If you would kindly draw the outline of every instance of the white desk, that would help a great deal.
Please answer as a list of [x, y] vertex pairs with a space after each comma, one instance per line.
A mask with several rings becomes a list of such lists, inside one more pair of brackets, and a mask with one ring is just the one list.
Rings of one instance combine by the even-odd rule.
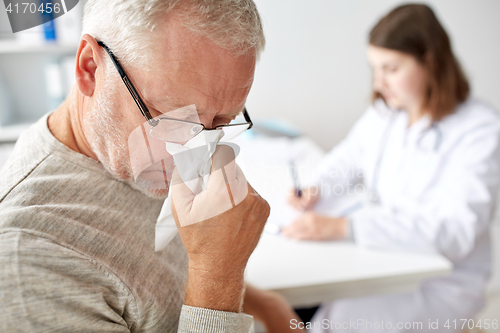
[[259, 244], [249, 260], [246, 278], [248, 282], [262, 289], [278, 291], [287, 298], [291, 305], [297, 308], [317, 305], [321, 302], [342, 298], [409, 291], [415, 288], [421, 280], [446, 274], [450, 271], [451, 265], [447, 260], [439, 256], [431, 256], [397, 252], [377, 251], [359, 248], [355, 244], [346, 242], [310, 242], [290, 240], [280, 236], [264, 234]]
[[[247, 281], [260, 288], [277, 291], [284, 295], [294, 307], [305, 307], [319, 304], [320, 302], [342, 298], [408, 291], [416, 287], [421, 280], [446, 274], [451, 270], [452, 266], [445, 258], [438, 256], [362, 249], [350, 242], [307, 242], [290, 240], [280, 236], [265, 233], [248, 262], [246, 277]], [[238, 161], [249, 182], [271, 205], [270, 222], [280, 223], [293, 218], [293, 213], [286, 209], [285, 196], [293, 184], [288, 166], [288, 159], [293, 158], [296, 162], [301, 178], [305, 178], [313, 170], [324, 153], [320, 148], [308, 139], [255, 139], [237, 141], [242, 148]]]

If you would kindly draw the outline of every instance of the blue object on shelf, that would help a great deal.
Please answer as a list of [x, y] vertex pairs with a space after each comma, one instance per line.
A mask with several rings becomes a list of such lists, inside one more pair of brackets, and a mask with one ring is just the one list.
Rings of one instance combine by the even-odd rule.
[[[53, 12], [48, 13], [47, 11], [43, 11], [42, 16], [42, 21], [46, 21], [47, 22], [43, 24], [44, 35], [45, 33], [45, 39], [48, 41], [55, 41], [57, 36], [56, 35], [56, 28], [55, 28]], [[44, 9], [48, 3], [52, 4], [52, 0], [41, 0], [41, 3]], [[48, 7], [52, 7], [51, 5]]]

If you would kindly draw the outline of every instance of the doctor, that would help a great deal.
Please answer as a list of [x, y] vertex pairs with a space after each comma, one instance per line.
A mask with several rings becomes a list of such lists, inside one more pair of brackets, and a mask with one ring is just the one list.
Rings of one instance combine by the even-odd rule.
[[[343, 300], [322, 304], [311, 321], [320, 322], [325, 319], [340, 323], [354, 321], [362, 325], [334, 332], [461, 332], [461, 319], [473, 319], [485, 304], [484, 291], [491, 272], [491, 256], [489, 231], [497, 197], [500, 178], [500, 119], [488, 104], [469, 97], [469, 85], [451, 49], [449, 38], [430, 8], [424, 5], [403, 5], [390, 12], [372, 29], [369, 37], [368, 58], [373, 70], [373, 103], [350, 131], [347, 137], [327, 155], [320, 167], [314, 186], [304, 190], [301, 197], [291, 195], [290, 204], [307, 211], [283, 232], [290, 238], [319, 240], [351, 238], [360, 246], [426, 253], [440, 253], [453, 262], [455, 268], [449, 276], [424, 281], [415, 292]], [[348, 217], [336, 218], [320, 216], [311, 211], [321, 194], [341, 185], [346, 191], [362, 179], [371, 199]], [[440, 329], [429, 329], [429, 321], [438, 323]], [[330, 328], [316, 328], [312, 332], [332, 332]], [[419, 323], [423, 326], [409, 325], [405, 323]]]

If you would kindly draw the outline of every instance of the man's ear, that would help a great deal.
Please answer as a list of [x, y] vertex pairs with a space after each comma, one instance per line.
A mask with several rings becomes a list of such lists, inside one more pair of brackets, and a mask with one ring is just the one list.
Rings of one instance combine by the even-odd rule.
[[96, 78], [97, 68], [100, 66], [104, 66], [104, 60], [102, 57], [101, 47], [97, 43], [94, 37], [86, 34], [81, 38], [76, 57], [76, 64], [75, 79], [78, 88], [83, 95], [90, 97], [94, 94], [96, 83]]

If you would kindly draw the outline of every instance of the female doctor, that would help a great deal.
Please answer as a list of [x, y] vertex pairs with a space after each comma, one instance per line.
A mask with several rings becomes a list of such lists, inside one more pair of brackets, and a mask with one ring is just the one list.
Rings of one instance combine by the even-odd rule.
[[[494, 211], [500, 179], [500, 120], [495, 111], [487, 104], [469, 97], [469, 85], [451, 49], [449, 38], [430, 8], [424, 5], [404, 5], [393, 10], [378, 22], [369, 35], [368, 58], [373, 70], [373, 103], [357, 122], [343, 141], [328, 154], [320, 166], [314, 186], [303, 190], [301, 196], [290, 195], [290, 204], [306, 212], [283, 232], [290, 238], [318, 240], [352, 238], [359, 246], [442, 254], [454, 264], [453, 272], [447, 276], [423, 281], [415, 292], [343, 300], [322, 304], [312, 319], [313, 324], [328, 319], [330, 325], [316, 325], [312, 332], [461, 332], [462, 319], [472, 319], [484, 305], [484, 293], [491, 269], [491, 256], [489, 230]], [[370, 200], [347, 217], [334, 218], [317, 215], [311, 210], [323, 192], [338, 186], [353, 187], [361, 176]], [[333, 323], [362, 323], [355, 328], [344, 324], [347, 329], [334, 329]], [[429, 329], [429, 320], [433, 323], [438, 321], [439, 329]], [[406, 323], [423, 323], [420, 327]]]

